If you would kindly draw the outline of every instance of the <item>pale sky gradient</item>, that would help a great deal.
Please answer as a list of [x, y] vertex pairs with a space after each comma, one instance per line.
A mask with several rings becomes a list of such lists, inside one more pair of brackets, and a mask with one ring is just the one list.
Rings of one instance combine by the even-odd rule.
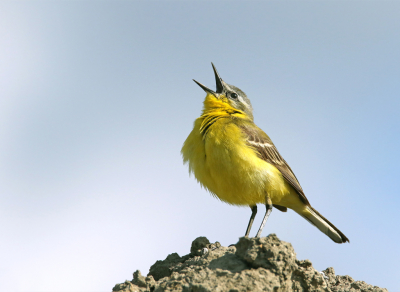
[[[400, 1], [236, 1], [101, 1], [1, 1], [0, 9], [0, 291], [86, 291], [110, 291], [115, 284], [132, 279], [132, 273], [139, 268], [144, 275], [153, 263], [173, 252], [188, 254], [192, 240], [201, 235], [225, 245], [235, 243], [244, 234], [250, 214], [250, 208], [239, 208], [219, 202], [199, 186], [182, 163], [180, 149], [201, 109], [205, 93], [193, 82], [193, 78], [212, 88], [216, 86], [210, 62], [214, 62], [224, 81], [242, 89], [253, 102], [255, 122], [268, 133], [297, 176], [311, 204], [346, 234], [352, 243], [338, 245], [292, 211], [284, 214], [274, 209], [263, 234], [276, 233], [279, 238], [292, 243], [299, 259], [310, 259], [318, 271], [333, 266], [335, 273], [400, 292], [399, 209], [400, 85]], [[252, 233], [254, 237], [262, 218], [264, 208], [260, 206]]]

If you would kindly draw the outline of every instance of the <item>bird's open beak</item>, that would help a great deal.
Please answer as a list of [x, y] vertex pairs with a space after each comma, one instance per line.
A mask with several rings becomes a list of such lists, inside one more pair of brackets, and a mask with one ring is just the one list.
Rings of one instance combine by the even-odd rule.
[[216, 96], [216, 92], [210, 89], [197, 81], [193, 79], [193, 81], [197, 83], [204, 91], [213, 95]]
[[213, 94], [211, 95], [218, 96], [215, 94], [219, 94], [222, 93], [224, 88], [221, 77], [219, 75], [213, 63], [211, 63], [214, 71], [216, 83], [216, 91], [214, 91], [210, 89], [202, 84], [193, 79], [193, 81], [197, 83], [202, 89], [208, 93]]

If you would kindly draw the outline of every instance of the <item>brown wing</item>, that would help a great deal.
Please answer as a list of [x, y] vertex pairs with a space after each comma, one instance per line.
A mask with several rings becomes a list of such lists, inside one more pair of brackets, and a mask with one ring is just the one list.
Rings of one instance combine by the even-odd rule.
[[273, 143], [267, 134], [253, 124], [251, 127], [245, 126], [240, 126], [242, 131], [245, 135], [247, 140], [247, 144], [256, 151], [259, 157], [264, 160], [273, 165], [280, 171], [282, 175], [286, 180], [298, 193], [300, 198], [305, 204], [310, 205], [295, 175], [285, 160], [281, 156]]

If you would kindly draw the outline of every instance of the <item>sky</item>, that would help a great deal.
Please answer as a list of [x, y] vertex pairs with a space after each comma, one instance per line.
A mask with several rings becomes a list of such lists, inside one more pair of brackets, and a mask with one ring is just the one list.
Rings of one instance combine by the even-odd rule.
[[[191, 80], [196, 80], [213, 89], [215, 85], [211, 62], [215, 64], [223, 80], [242, 89], [252, 101], [256, 124], [269, 135], [298, 178], [311, 205], [338, 227], [350, 240], [349, 244], [336, 244], [293, 211], [282, 213], [274, 209], [262, 234], [276, 233], [279, 238], [292, 244], [300, 260], [309, 259], [318, 271], [334, 266], [337, 275], [345, 275], [394, 291], [400, 291], [400, 258], [399, 204], [400, 88], [400, 1], [71, 1], [1, 1], [0, 6], [0, 235], [0, 291], [68, 292], [110, 291], [114, 285], [132, 279], [132, 273], [138, 269], [145, 275], [152, 264], [174, 252], [182, 256], [190, 252], [190, 244], [197, 236], [205, 236], [212, 242], [218, 241], [225, 246], [236, 243], [244, 234], [251, 213], [250, 208], [227, 205], [209, 195], [188, 173], [187, 165], [183, 165], [180, 150], [202, 108], [205, 92]], [[265, 208], [260, 207], [250, 236], [255, 236]]]

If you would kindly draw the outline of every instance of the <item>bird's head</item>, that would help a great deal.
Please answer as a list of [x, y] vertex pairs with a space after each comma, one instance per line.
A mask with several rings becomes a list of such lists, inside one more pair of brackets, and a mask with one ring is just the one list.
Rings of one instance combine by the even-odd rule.
[[216, 83], [216, 91], [212, 90], [200, 83], [193, 79], [207, 94], [204, 104], [205, 104], [205, 109], [210, 109], [214, 107], [223, 107], [230, 108], [242, 111], [247, 117], [253, 120], [252, 107], [251, 102], [243, 91], [236, 87], [228, 84], [222, 80], [215, 67], [213, 63], [211, 63], [214, 71]]

